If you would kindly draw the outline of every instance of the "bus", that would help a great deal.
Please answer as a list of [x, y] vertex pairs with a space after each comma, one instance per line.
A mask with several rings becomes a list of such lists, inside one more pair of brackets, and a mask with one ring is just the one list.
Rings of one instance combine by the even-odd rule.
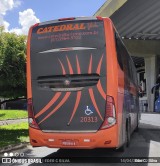
[[158, 74], [158, 77], [156, 81], [156, 84], [152, 87], [151, 92], [153, 95], [155, 92], [155, 99], [154, 108], [154, 112], [160, 112], [160, 74]]
[[76, 18], [64, 18], [46, 22], [38, 23], [32, 26], [29, 31], [27, 49], [27, 93], [29, 124], [29, 130], [30, 142], [33, 147], [37, 147], [44, 146], [52, 148], [73, 149], [113, 148], [122, 150], [129, 145], [132, 132], [138, 128], [139, 118], [139, 110], [138, 87], [136, 71], [133, 61], [114, 26], [112, 22], [109, 18], [95, 17], [80, 17]]

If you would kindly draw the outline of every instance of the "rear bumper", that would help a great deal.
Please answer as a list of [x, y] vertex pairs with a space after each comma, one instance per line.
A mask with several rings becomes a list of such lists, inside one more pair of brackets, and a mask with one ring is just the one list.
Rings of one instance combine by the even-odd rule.
[[[42, 146], [44, 146], [52, 148], [73, 149], [85, 149], [104, 148], [114, 148], [118, 147], [118, 140], [117, 129], [116, 125], [106, 130], [101, 130], [95, 133], [45, 133], [40, 130], [37, 130], [30, 127], [29, 128], [30, 142], [33, 147]], [[62, 144], [67, 141], [72, 141], [76, 144], [74, 145]]]

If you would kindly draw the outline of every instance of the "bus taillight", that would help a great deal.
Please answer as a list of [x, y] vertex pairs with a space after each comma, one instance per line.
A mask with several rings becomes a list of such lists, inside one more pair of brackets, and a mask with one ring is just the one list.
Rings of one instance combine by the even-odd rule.
[[59, 21], [63, 21], [72, 20], [76, 19], [73, 17], [69, 17], [71, 18], [63, 18], [57, 20]]
[[30, 100], [29, 98], [27, 102], [28, 116], [28, 122], [30, 127], [37, 129], [39, 129], [39, 127], [35, 120], [33, 112], [33, 105], [31, 97]]
[[98, 19], [96, 20], [102, 20], [104, 19], [100, 16], [95, 17]]
[[34, 27], [39, 26], [39, 23], [37, 23], [32, 26]]
[[110, 127], [114, 125], [115, 125], [116, 121], [116, 112], [115, 107], [114, 98], [110, 96], [107, 96], [106, 110], [106, 114], [105, 119], [100, 129], [105, 129]]

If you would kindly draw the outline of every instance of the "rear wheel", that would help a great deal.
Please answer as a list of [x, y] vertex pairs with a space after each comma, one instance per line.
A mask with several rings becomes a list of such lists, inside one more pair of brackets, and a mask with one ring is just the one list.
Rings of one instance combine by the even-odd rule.
[[129, 119], [126, 127], [126, 146], [129, 147], [130, 143], [131, 133], [130, 129], [131, 131], [130, 125], [130, 121]]
[[121, 147], [116, 150], [119, 152], [124, 152], [126, 148], [126, 143], [124, 143]]
[[139, 117], [137, 113], [137, 125], [135, 129], [135, 132], [138, 132], [139, 130]]
[[130, 122], [131, 121], [127, 120], [126, 126], [125, 139], [125, 143], [117, 150], [120, 152], [124, 152], [127, 146], [128, 147], [129, 147], [130, 141], [130, 132], [131, 134], [130, 129]]

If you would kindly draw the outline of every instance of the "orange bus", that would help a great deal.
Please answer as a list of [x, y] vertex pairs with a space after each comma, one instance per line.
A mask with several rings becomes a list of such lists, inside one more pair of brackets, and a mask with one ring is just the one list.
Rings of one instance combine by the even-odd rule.
[[127, 50], [117, 32], [112, 22], [109, 18], [95, 17], [83, 17], [81, 18], [65, 18], [36, 24], [30, 28], [28, 37], [27, 56], [27, 85], [29, 124], [29, 130], [30, 142], [33, 147], [44, 146], [54, 148], [73, 148], [82, 149], [105, 148], [114, 148], [123, 150], [125, 146], [129, 144], [131, 133], [136, 129], [138, 129], [139, 115], [138, 88], [136, 74], [136, 70], [133, 62]]

